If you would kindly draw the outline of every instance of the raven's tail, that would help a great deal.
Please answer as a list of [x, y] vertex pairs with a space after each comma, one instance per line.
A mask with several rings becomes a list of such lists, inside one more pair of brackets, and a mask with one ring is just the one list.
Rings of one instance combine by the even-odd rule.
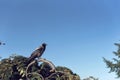
[[34, 59], [35, 58], [30, 58], [32, 57], [28, 58], [26, 65], [27, 63], [27, 65], [33, 61]]

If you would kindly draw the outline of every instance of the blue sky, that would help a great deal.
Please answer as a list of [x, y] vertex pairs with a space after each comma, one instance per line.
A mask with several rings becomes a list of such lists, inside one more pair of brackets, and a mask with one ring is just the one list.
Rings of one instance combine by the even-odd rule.
[[102, 57], [104, 57], [111, 60], [111, 59], [115, 56], [111, 53], [117, 49], [114, 45], [114, 43], [119, 42], [120, 38], [120, 4], [119, 6], [120, 2], [119, 0], [58, 0], [24, 0], [0, 0], [0, 40], [5, 42], [7, 44], [4, 46], [0, 46], [0, 54], [3, 58], [8, 57], [12, 54], [16, 53], [17, 54], [29, 57], [33, 50], [44, 42], [48, 44], [47, 48], [43, 56], [42, 57], [52, 61], [56, 66], [65, 66], [69, 68], [74, 72], [78, 74], [79, 74], [82, 79], [91, 76], [97, 77], [101, 80], [119, 80], [115, 78], [117, 76], [113, 73], [108, 73], [110, 69], [108, 69], [103, 61]]

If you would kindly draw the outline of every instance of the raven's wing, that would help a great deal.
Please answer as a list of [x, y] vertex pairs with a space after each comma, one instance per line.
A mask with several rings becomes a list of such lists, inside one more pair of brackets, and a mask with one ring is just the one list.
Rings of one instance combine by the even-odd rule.
[[38, 50], [34, 50], [36, 51], [32, 52], [31, 56], [28, 58], [28, 64], [36, 58], [39, 57], [36, 55], [40, 52]]
[[46, 47], [42, 46], [39, 50], [39, 54], [40, 52], [39, 57], [41, 57], [44, 52]]

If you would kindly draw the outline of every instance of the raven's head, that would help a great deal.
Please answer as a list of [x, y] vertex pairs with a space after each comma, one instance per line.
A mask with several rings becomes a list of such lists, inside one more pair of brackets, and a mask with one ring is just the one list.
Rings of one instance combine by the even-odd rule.
[[42, 46], [46, 46], [48, 44], [44, 43], [43, 42]]

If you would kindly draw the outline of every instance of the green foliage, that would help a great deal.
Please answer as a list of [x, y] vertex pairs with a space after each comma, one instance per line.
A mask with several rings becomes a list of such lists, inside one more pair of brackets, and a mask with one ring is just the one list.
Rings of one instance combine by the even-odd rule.
[[24, 77], [25, 73], [25, 66], [26, 68], [25, 61], [28, 59], [22, 56], [15, 56], [12, 60], [10, 56], [10, 58], [2, 59], [0, 62], [0, 77], [4, 80], [10, 80], [12, 78], [17, 77], [15, 78], [20, 78], [21, 76]]
[[62, 71], [66, 74], [60, 77], [62, 78], [59, 80], [80, 80], [80, 77], [76, 74], [72, 72], [73, 71], [66, 67], [57, 66], [59, 67], [56, 67], [57, 72], [58, 71]]
[[111, 61], [104, 58], [103, 59], [107, 66], [107, 68], [110, 68], [110, 72], [115, 72], [118, 78], [119, 76], [120, 78], [120, 44], [116, 43], [115, 44], [118, 48], [117, 52], [112, 52], [115, 54], [116, 58], [112, 58], [114, 59]]
[[[30, 80], [42, 80], [43, 77], [46, 80], [80, 80], [80, 77], [76, 74], [72, 72], [73, 71], [65, 67], [61, 67], [61, 66], [56, 67], [56, 72], [50, 72], [51, 68], [48, 64], [44, 63], [40, 64], [37, 62], [36, 62], [31, 66], [30, 67], [28, 71], [30, 73], [29, 76]], [[23, 56], [11, 55], [13, 56], [9, 56], [11, 57], [5, 59], [1, 59], [0, 64], [0, 79], [5, 80], [17, 80], [21, 79], [23, 80], [27, 80], [26, 75], [26, 69], [28, 65], [26, 63], [28, 59], [29, 58], [27, 58]]]

